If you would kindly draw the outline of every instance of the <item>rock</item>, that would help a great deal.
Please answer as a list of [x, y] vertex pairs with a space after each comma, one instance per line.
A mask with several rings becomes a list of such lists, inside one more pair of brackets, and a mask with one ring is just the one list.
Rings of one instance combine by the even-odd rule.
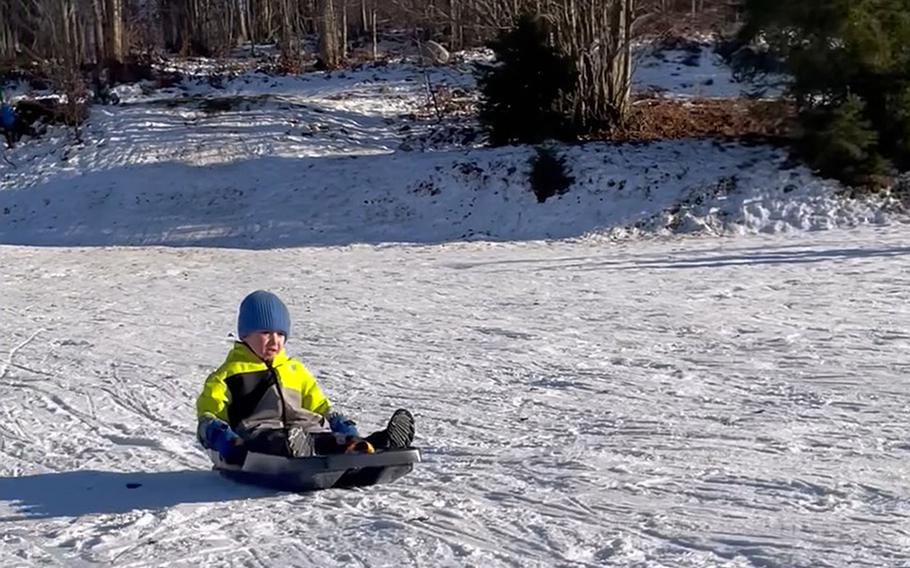
[[448, 63], [451, 57], [449, 51], [440, 44], [433, 41], [427, 41], [419, 44], [419, 56], [421, 65], [444, 65]]

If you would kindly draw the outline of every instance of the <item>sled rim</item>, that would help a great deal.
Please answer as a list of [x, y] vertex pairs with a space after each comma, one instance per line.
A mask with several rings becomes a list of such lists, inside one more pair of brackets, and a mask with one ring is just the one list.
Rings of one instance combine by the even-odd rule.
[[413, 465], [422, 461], [420, 450], [416, 448], [407, 448], [403, 449], [387, 450], [371, 454], [351, 454], [321, 455], [295, 458], [249, 451], [242, 466], [224, 463], [217, 451], [209, 450], [209, 456], [212, 460], [214, 469], [226, 471], [240, 471], [264, 474], [281, 474], [301, 472], [321, 473], [335, 471], [344, 471], [368, 468], [391, 467]]

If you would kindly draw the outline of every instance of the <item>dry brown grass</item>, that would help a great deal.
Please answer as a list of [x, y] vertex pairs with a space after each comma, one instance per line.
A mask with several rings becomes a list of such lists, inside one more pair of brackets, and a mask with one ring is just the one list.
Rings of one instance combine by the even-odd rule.
[[796, 117], [793, 105], [784, 101], [760, 101], [744, 99], [695, 99], [682, 101], [664, 98], [640, 98], [634, 102], [632, 114], [625, 128], [598, 132], [587, 138], [617, 141], [648, 141], [691, 138], [749, 139], [781, 144], [787, 141]]

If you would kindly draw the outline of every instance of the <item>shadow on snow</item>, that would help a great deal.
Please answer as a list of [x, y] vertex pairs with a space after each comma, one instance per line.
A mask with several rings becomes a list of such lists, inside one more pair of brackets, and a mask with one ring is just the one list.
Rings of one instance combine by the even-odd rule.
[[2, 517], [0, 521], [12, 521], [37, 518], [72, 517], [95, 514], [118, 514], [140, 509], [161, 509], [188, 503], [224, 502], [273, 495], [273, 491], [240, 485], [225, 479], [211, 470], [192, 470], [161, 472], [119, 472], [87, 470], [38, 474], [29, 476], [0, 478], [0, 500], [9, 503], [18, 514]]

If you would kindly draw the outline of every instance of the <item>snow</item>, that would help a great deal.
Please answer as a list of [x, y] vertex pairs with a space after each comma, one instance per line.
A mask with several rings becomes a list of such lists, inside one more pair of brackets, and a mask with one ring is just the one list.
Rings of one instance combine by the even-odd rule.
[[[472, 120], [456, 113], [437, 124], [425, 97], [424, 70], [403, 64], [331, 75], [276, 78], [250, 73], [186, 81], [173, 90], [121, 89], [122, 105], [95, 107], [78, 144], [57, 128], [6, 153], [15, 166], [0, 167], [0, 566], [488, 566], [783, 567], [910, 566], [910, 495], [907, 488], [910, 309], [903, 300], [910, 281], [905, 212], [892, 199], [847, 199], [837, 185], [788, 165], [781, 150], [691, 140], [635, 145], [556, 146], [576, 180], [567, 194], [538, 203], [527, 182], [530, 148], [489, 149], [459, 136], [472, 129]], [[394, 485], [291, 495], [236, 485], [217, 476], [195, 441], [194, 402], [205, 376], [226, 354], [239, 300], [257, 287], [274, 290], [288, 302], [296, 326], [288, 350], [306, 362], [336, 405], [355, 417], [364, 431], [380, 428], [396, 407], [413, 409], [425, 462]], [[472, 83], [462, 68], [430, 70], [431, 83], [470, 91]]]
[[[66, 131], [52, 130], [40, 144], [26, 144], [7, 153], [17, 168], [5, 164], [0, 185], [0, 241], [10, 244], [57, 245], [178, 245], [253, 247], [399, 242], [421, 243], [468, 239], [513, 240], [689, 233], [728, 234], [806, 230], [891, 222], [899, 204], [888, 199], [844, 200], [836, 184], [817, 179], [805, 168], [790, 168], [783, 150], [695, 140], [633, 145], [590, 144], [570, 147], [556, 146], [575, 181], [569, 193], [539, 205], [527, 181], [533, 151], [524, 147], [482, 149], [471, 120], [456, 112], [440, 123], [432, 118], [423, 68], [403, 65], [297, 77], [272, 77], [257, 73], [218, 80], [219, 89], [199, 78], [172, 90], [121, 94], [124, 105], [96, 107], [77, 144]], [[472, 82], [463, 68], [428, 70], [431, 85], [469, 91]]]
[[[357, 246], [254, 251], [202, 248], [65, 248], [3, 247], [0, 422], [2, 432], [0, 557], [4, 565], [256, 565], [713, 566], [899, 566], [910, 562], [907, 478], [910, 311], [901, 299], [910, 281], [910, 250], [899, 226], [806, 234], [796, 241], [786, 235], [632, 242], [605, 247], [593, 242], [459, 243], [424, 246]], [[372, 430], [402, 404], [415, 410], [425, 462], [396, 484], [363, 490], [287, 495], [236, 486], [208, 471], [206, 459], [193, 440], [193, 400], [207, 371], [223, 358], [238, 301], [256, 287], [272, 288], [286, 298], [297, 325], [289, 348], [311, 366], [334, 401]]]
[[[33, 186], [16, 191], [0, 191], [0, 209], [6, 221], [0, 228], [0, 239], [9, 244], [68, 245], [192, 245], [264, 248], [276, 246], [335, 245], [356, 242], [435, 242], [471, 238], [493, 240], [598, 237], [614, 238], [637, 234], [775, 232], [892, 222], [880, 199], [844, 200], [836, 185], [816, 179], [805, 168], [781, 169], [786, 156], [777, 150], [691, 141], [669, 142], [637, 146], [594, 144], [564, 149], [575, 183], [569, 193], [539, 204], [527, 181], [533, 152], [527, 148], [483, 149], [453, 152], [384, 152], [396, 139], [380, 125], [365, 125], [354, 137], [332, 134], [280, 140], [239, 136], [235, 144], [212, 143], [210, 133], [182, 136], [180, 126], [148, 136], [145, 129], [90, 145], [68, 160], [68, 170], [48, 179], [45, 168], [36, 168], [15, 178]], [[308, 157], [306, 152], [332, 154], [348, 149], [348, 156]], [[248, 159], [247, 153], [272, 154]]]
[[764, 97], [776, 97], [782, 93], [781, 85], [757, 84], [737, 77], [724, 62], [712, 43], [707, 42], [693, 43], [689, 49], [657, 49], [647, 46], [640, 46], [636, 54], [633, 72], [633, 83], [635, 91], [681, 99], [718, 99], [763, 96]]

